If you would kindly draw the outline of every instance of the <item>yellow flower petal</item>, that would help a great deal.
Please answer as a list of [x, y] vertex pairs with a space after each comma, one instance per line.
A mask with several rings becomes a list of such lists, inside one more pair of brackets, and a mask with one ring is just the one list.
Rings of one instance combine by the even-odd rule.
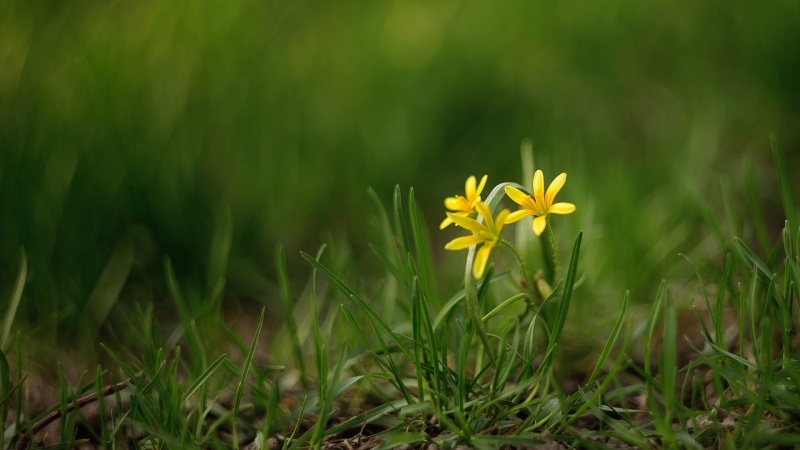
[[476, 190], [476, 193], [477, 195], [481, 194], [481, 193], [484, 188], [488, 178], [488, 175], [484, 175], [481, 180]]
[[485, 230], [485, 227], [474, 219], [461, 215], [447, 212], [447, 216], [452, 220], [458, 225], [466, 229], [475, 233], [478, 233]]
[[534, 210], [535, 206], [531, 197], [520, 190], [511, 186], [506, 186], [505, 189], [506, 194], [516, 203], [526, 208]]
[[560, 190], [566, 182], [567, 174], [565, 173], [561, 173], [552, 181], [547, 190], [546, 195], [545, 201], [547, 206], [552, 205], [554, 199], [556, 195]]
[[557, 203], [551, 206], [549, 212], [556, 214], [570, 214], [576, 210], [576, 206], [571, 203], [567, 203], [561, 202], [563, 203]]
[[473, 267], [473, 274], [476, 279], [480, 279], [483, 275], [485, 268], [487, 264], [492, 247], [492, 245], [488, 243], [484, 245], [476, 252]]
[[525, 217], [530, 215], [534, 215], [533, 211], [529, 209], [523, 209], [510, 213], [504, 221], [508, 224], [513, 223], [520, 220]]
[[541, 170], [537, 170], [534, 175], [533, 180], [533, 197], [539, 206], [543, 206], [545, 197], [544, 184], [543, 172]]
[[451, 224], [455, 222], [447, 216], [440, 224], [439, 227], [440, 229], [444, 229], [445, 228]]
[[503, 226], [507, 223], [507, 218], [510, 214], [510, 211], [508, 209], [504, 209], [496, 216], [495, 221], [496, 231], [498, 235], [502, 230]]
[[533, 222], [533, 230], [536, 235], [539, 236], [543, 233], [546, 228], [547, 224], [546, 215], [540, 216], [535, 218]]
[[476, 194], [476, 181], [475, 176], [470, 176], [466, 181], [465, 186], [465, 190], [466, 198], [469, 199], [473, 198]]
[[484, 219], [484, 223], [488, 229], [493, 230], [495, 227], [494, 221], [492, 217], [491, 212], [487, 204], [483, 202], [479, 202], [474, 205], [476, 210]]
[[477, 235], [470, 235], [456, 238], [452, 240], [445, 245], [445, 250], [462, 250], [468, 248], [473, 245], [483, 242], [484, 240], [481, 236]]
[[461, 203], [457, 197], [449, 197], [444, 200], [444, 204], [446, 208], [454, 211], [458, 211], [461, 210]]

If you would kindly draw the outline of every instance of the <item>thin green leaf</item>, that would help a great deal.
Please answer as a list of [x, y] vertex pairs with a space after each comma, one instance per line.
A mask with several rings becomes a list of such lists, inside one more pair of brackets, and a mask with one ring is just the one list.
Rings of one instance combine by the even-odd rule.
[[659, 370], [662, 376], [664, 388], [663, 391], [665, 407], [665, 415], [664, 419], [665, 425], [670, 424], [674, 414], [674, 408], [677, 402], [676, 394], [676, 376], [678, 371], [677, 362], [677, 325], [675, 308], [669, 294], [665, 298], [665, 313], [663, 331], [663, 338]]
[[433, 267], [433, 257], [425, 223], [415, 199], [413, 187], [409, 192], [409, 217], [416, 256], [417, 270], [416, 272], [425, 297], [427, 300], [435, 305], [439, 305], [439, 297], [435, 273]]
[[191, 313], [177, 280], [170, 258], [166, 256], [164, 263], [167, 283], [179, 316], [193, 362], [192, 367], [198, 373], [206, 364], [206, 359], [205, 350], [198, 332], [196, 328], [193, 324], [195, 319]]
[[588, 385], [592, 383], [599, 372], [602, 368], [618, 337], [627, 314], [630, 297], [630, 291], [626, 291], [623, 300], [622, 308], [618, 317], [606, 342], [594, 369], [585, 385]]
[[223, 363], [227, 359], [227, 355], [223, 354], [208, 367], [192, 384], [185, 392], [182, 399], [182, 403], [185, 404], [191, 397], [216, 371]]
[[405, 219], [403, 212], [403, 206], [401, 190], [399, 185], [395, 186], [393, 201], [395, 228], [395, 234], [400, 244], [400, 252], [401, 258], [411, 252], [411, 247], [409, 242]]
[[790, 224], [798, 224], [797, 214], [798, 208], [793, 198], [792, 187], [793, 185], [775, 134], [770, 134], [770, 142], [775, 161], [776, 169], [778, 173], [781, 187], [781, 197], [786, 217]]
[[248, 374], [252, 365], [260, 334], [263, 325], [265, 314], [265, 308], [262, 308], [259, 319], [250, 348], [246, 356], [241, 376], [235, 394], [234, 399], [232, 427], [233, 445], [235, 449], [239, 449], [238, 418], [238, 412], [240, 404], [244, 391]]
[[311, 256], [301, 251], [301, 255], [316, 269], [321, 273], [335, 285], [363, 311], [367, 314], [371, 322], [381, 330], [387, 333], [390, 339], [396, 343], [400, 349], [409, 359], [413, 359], [413, 357], [396, 335], [396, 334], [376, 312], [357, 294], [343, 281], [329, 269]]
[[294, 354], [294, 359], [300, 373], [300, 382], [304, 388], [308, 389], [308, 383], [305, 365], [305, 359], [299, 337], [294, 307], [294, 301], [291, 290], [286, 264], [286, 258], [284, 249], [282, 245], [278, 244], [276, 251], [276, 270], [281, 293], [281, 298], [284, 311], [284, 320], [287, 325], [290, 337], [290, 341]]
[[761, 200], [757, 189], [758, 184], [755, 177], [752, 165], [746, 162], [744, 168], [746, 191], [750, 210], [748, 216], [755, 229], [759, 246], [763, 252], [769, 250], [769, 236], [761, 206]]
[[561, 299], [558, 305], [558, 310], [557, 315], [551, 329], [549, 342], [545, 357], [545, 361], [552, 361], [553, 352], [557, 344], [565, 324], [571, 300], [576, 275], [582, 237], [583, 232], [581, 230], [576, 238], [573, 248], [566, 278], [564, 284], [564, 291]]
[[507, 299], [502, 302], [496, 307], [491, 311], [481, 318], [484, 323], [496, 315], [504, 309], [519, 300], [528, 298], [528, 294], [524, 293], [520, 293], [513, 296]]
[[752, 270], [759, 269], [768, 279], [772, 279], [772, 272], [760, 258], [751, 250], [747, 246], [742, 240], [737, 237], [734, 237], [734, 242], [748, 267]]
[[9, 407], [8, 402], [11, 391], [11, 387], [10, 368], [4, 352], [0, 348], [0, 395], [4, 396], [0, 400], [0, 446], [5, 442], [5, 434]]
[[658, 317], [660, 316], [660, 310], [666, 291], [666, 280], [662, 280], [657, 293], [655, 301], [651, 309], [648, 319], [645, 337], [644, 358], [644, 369], [646, 374], [651, 375], [651, 350], [653, 347], [653, 342], [652, 340]]
[[5, 314], [2, 332], [0, 336], [0, 349], [7, 350], [7, 344], [11, 329], [21, 298], [27, 276], [27, 255], [23, 246], [20, 251], [20, 268], [10, 298], [7, 310]]

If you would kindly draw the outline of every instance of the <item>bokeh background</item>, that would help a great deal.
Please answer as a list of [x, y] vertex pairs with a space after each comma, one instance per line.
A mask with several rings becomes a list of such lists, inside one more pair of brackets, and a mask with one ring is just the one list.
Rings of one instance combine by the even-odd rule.
[[308, 277], [309, 269], [297, 252], [313, 252], [325, 241], [347, 248], [353, 272], [368, 274], [378, 263], [367, 248], [376, 210], [366, 191], [370, 186], [388, 205], [396, 183], [406, 192], [411, 186], [430, 226], [444, 292], [457, 286], [464, 255], [439, 251], [458, 231], [438, 231], [444, 197], [462, 192], [466, 176], [488, 174], [490, 184], [521, 179], [519, 148], [524, 137], [533, 139], [536, 163], [548, 180], [564, 170], [570, 177], [558, 199], [578, 204], [576, 215], [556, 218], [562, 244], [568, 247], [579, 229], [585, 230], [584, 262], [594, 301], [613, 310], [627, 288], [637, 301], [649, 301], [660, 280], [686, 267], [678, 251], [705, 261], [722, 260], [703, 211], [720, 216], [726, 235], [754, 236], [744, 206], [742, 175], [749, 170], [759, 188], [759, 202], [775, 230], [784, 225], [768, 136], [775, 134], [794, 180], [800, 173], [800, 5], [794, 1], [641, 2], [637, 1], [493, 2], [455, 1], [322, 2], [255, 0], [157, 2], [153, 0], [52, 2], [8, 0], [0, 2], [0, 304], [5, 305], [19, 268], [21, 247], [28, 253], [28, 278], [17, 324], [56, 339], [104, 322], [120, 305], [138, 301], [168, 304], [163, 261], [169, 255], [188, 297], [205, 295], [222, 275], [226, 278], [225, 304], [276, 303], [274, 255], [278, 242], [286, 247], [292, 279]]

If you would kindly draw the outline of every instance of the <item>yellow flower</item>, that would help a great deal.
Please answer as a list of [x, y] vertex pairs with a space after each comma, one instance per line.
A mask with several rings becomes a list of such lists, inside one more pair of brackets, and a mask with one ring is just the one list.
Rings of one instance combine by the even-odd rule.
[[476, 252], [473, 267], [473, 274], [477, 280], [482, 277], [492, 248], [500, 241], [502, 229], [510, 212], [507, 208], [499, 212], [497, 217], [493, 219], [488, 205], [483, 202], [479, 201], [475, 204], [475, 208], [484, 219], [483, 224], [472, 218], [452, 213], [447, 213], [449, 218], [458, 225], [474, 233], [473, 235], [456, 238], [445, 245], [445, 250], [461, 250], [483, 242], [482, 247]]
[[[481, 200], [480, 194], [486, 183], [488, 175], [484, 175], [476, 189], [476, 180], [475, 176], [471, 176], [466, 180], [465, 187], [465, 191], [466, 197], [458, 195], [454, 197], [449, 197], [445, 199], [444, 204], [446, 208], [454, 212], [453, 214], [463, 217], [470, 217], [474, 211], [475, 204]], [[447, 212], [448, 216], [440, 224], [440, 229], [444, 229], [455, 221], [449, 217], [451, 213]]]
[[553, 204], [553, 200], [565, 183], [567, 177], [567, 173], [562, 173], [554, 179], [545, 193], [543, 174], [541, 170], [536, 170], [533, 180], [533, 198], [516, 188], [509, 186], [504, 187], [506, 194], [515, 202], [525, 208], [511, 213], [506, 219], [506, 223], [513, 223], [529, 215], [535, 216], [533, 223], [533, 230], [537, 236], [541, 235], [547, 226], [547, 220], [546, 218], [548, 214], [570, 214], [576, 210], [576, 206], [571, 203], [557, 203]]

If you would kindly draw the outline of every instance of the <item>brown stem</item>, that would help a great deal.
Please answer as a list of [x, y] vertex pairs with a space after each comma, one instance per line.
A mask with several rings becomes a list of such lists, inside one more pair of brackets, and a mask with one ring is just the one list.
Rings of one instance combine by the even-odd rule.
[[[61, 417], [62, 413], [61, 409], [56, 409], [40, 420], [31, 426], [29, 431], [20, 435], [14, 447], [15, 450], [24, 450], [29, 444], [32, 438], [40, 431], [48, 425]], [[78, 399], [72, 403], [68, 404], [65, 412], [70, 412], [98, 400], [98, 393], [94, 392]], [[122, 390], [129, 384], [132, 379], [131, 379], [112, 385], [105, 386], [102, 390], [102, 396], [105, 397], [115, 392]]]

